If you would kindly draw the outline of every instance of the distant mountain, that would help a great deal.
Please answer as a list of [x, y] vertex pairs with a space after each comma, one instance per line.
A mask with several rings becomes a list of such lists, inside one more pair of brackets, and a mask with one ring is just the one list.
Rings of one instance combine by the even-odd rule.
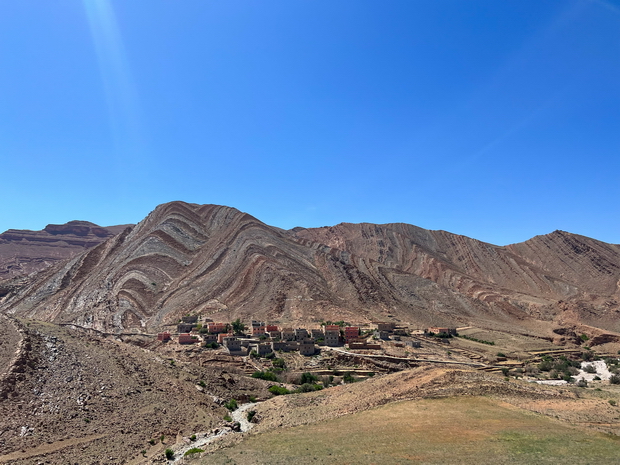
[[28, 274], [45, 269], [57, 262], [73, 257], [121, 232], [129, 225], [103, 227], [84, 221], [71, 221], [63, 225], [50, 224], [40, 231], [10, 229], [0, 235], [0, 280]]
[[58, 322], [70, 322], [99, 329], [134, 329], [150, 331], [174, 323], [184, 314], [197, 313], [217, 319], [257, 318], [284, 323], [313, 323], [322, 319], [358, 322], [373, 320], [403, 321], [422, 326], [430, 324], [479, 324], [489, 326], [537, 329], [566, 320], [583, 322], [620, 330], [619, 310], [620, 246], [562, 232], [536, 237], [524, 243], [501, 247], [442, 231], [430, 231], [406, 224], [345, 224], [321, 228], [284, 230], [266, 225], [250, 215], [228, 207], [174, 202], [159, 206], [139, 224], [39, 276], [27, 286], [6, 296], [1, 308], [17, 315]]

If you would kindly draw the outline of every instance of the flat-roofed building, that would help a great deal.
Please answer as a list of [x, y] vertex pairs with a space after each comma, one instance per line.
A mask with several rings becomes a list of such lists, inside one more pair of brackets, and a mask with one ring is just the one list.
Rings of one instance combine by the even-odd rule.
[[242, 347], [241, 342], [237, 337], [232, 336], [228, 336], [223, 338], [223, 344], [226, 349], [228, 349], [229, 353], [236, 352], [240, 352]]
[[281, 332], [282, 334], [282, 339], [287, 341], [291, 341], [295, 339], [295, 331], [291, 328], [282, 328]]
[[314, 355], [316, 348], [315, 350], [315, 345], [313, 340], [309, 339], [304, 339], [306, 340], [299, 341], [299, 351], [300, 355], [309, 356]]
[[324, 338], [325, 345], [332, 347], [338, 346], [340, 343], [340, 327], [337, 325], [325, 325]]
[[359, 327], [355, 326], [346, 326], [344, 330], [345, 342], [348, 342], [352, 340], [356, 340], [359, 336]]
[[183, 334], [179, 334], [178, 339], [179, 344], [191, 344], [196, 343], [199, 341], [198, 337], [192, 335], [188, 333], [181, 333]]
[[273, 352], [272, 346], [271, 343], [257, 343], [259, 344], [254, 344], [250, 345], [250, 350], [255, 350], [257, 354], [261, 357]]
[[207, 329], [209, 333], [216, 334], [222, 333], [226, 332], [227, 328], [228, 325], [226, 323], [218, 322], [210, 322], [208, 323], [207, 324]]
[[252, 336], [261, 336], [265, 335], [266, 331], [266, 327], [264, 326], [252, 326]]

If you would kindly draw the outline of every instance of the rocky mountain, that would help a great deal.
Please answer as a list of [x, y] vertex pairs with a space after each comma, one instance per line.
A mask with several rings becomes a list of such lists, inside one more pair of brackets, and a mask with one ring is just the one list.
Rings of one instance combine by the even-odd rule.
[[393, 319], [423, 326], [430, 324], [470, 324], [536, 328], [545, 327], [539, 323], [571, 320], [620, 330], [619, 313], [620, 247], [560, 231], [503, 248], [443, 231], [430, 231], [404, 224], [342, 224], [332, 227], [284, 230], [266, 225], [250, 215], [228, 207], [173, 202], [159, 206], [141, 222], [54, 269], [47, 270], [30, 285], [5, 297], [2, 308], [11, 314], [57, 322], [68, 322], [103, 330], [137, 329], [149, 331], [176, 323], [180, 316], [192, 312], [217, 319], [258, 318], [285, 323], [308, 323], [331, 319], [356, 322]]
[[45, 269], [57, 262], [73, 257], [121, 232], [127, 225], [104, 227], [85, 221], [71, 221], [63, 225], [50, 224], [40, 231], [9, 229], [0, 235], [0, 280], [22, 276]]

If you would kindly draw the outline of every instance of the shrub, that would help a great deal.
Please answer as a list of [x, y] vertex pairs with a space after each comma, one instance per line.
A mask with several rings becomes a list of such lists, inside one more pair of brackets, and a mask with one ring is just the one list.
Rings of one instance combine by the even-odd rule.
[[315, 387], [313, 384], [309, 383], [303, 383], [295, 392], [301, 393], [310, 392], [311, 392], [315, 391]]
[[269, 391], [270, 392], [275, 395], [283, 395], [290, 394], [290, 391], [287, 389], [286, 388], [275, 385], [273, 385], [268, 389]]
[[196, 439], [196, 435], [194, 433], [191, 437], [190, 435], [190, 440], [193, 441], [197, 440]]
[[544, 360], [539, 364], [539, 366], [538, 367], [540, 371], [544, 371], [548, 372], [551, 371], [552, 367], [552, 363], [550, 361]]
[[591, 365], [587, 365], [582, 369], [587, 373], [588, 373], [592, 374], [597, 373], [595, 366], [590, 364]]
[[228, 410], [233, 411], [237, 409], [238, 407], [237, 401], [233, 398], [234, 399], [231, 399], [225, 404], [224, 405]]
[[594, 377], [593, 380], [597, 381], [600, 380], [601, 380], [601, 379], [598, 375]]
[[257, 371], [252, 374], [252, 378], [267, 380], [265, 381], [270, 381], [274, 382], [278, 380], [275, 374], [271, 372], [259, 371]]
[[255, 416], [257, 412], [253, 410], [249, 411], [248, 411], [247, 415], [247, 419], [250, 423], [254, 417]]
[[[465, 335], [458, 335], [458, 337], [459, 337], [476, 342], [489, 345], [495, 345], [495, 342], [491, 341], [488, 341]], [[428, 333], [431, 334], [433, 333]]]
[[616, 406], [617, 404], [617, 402], [615, 400], [611, 399], [607, 402], [612, 406]]
[[206, 348], [217, 349], [219, 346], [220, 345], [216, 342], [212, 342], [205, 345]]
[[231, 418], [229, 414], [226, 414], [223, 418], [225, 421], [230, 422], [232, 421], [232, 416]]
[[156, 441], [155, 439], [150, 439], [149, 442], [150, 445], [155, 445]]
[[584, 351], [583, 353], [582, 351], [581, 358], [585, 361], [589, 361], [593, 359], [594, 358], [594, 354], [590, 351]]
[[204, 387], [202, 388], [206, 387], [206, 382], [205, 384], [204, 380], [200, 380], [198, 384], [200, 385], [198, 386]]
[[276, 358], [272, 360], [272, 362], [273, 366], [278, 368], [282, 368], [282, 369], [286, 368], [286, 364], [284, 359], [280, 358]]
[[204, 450], [199, 448], [192, 448], [185, 452], [184, 456], [186, 456], [197, 453], [201, 453], [205, 451]]
[[579, 380], [576, 385], [579, 387], [585, 388], [588, 385], [586, 380], [582, 378], [582, 379]]
[[610, 377], [610, 384], [620, 384], [620, 375], [616, 374]]
[[174, 457], [174, 453], [172, 449], [166, 449], [165, 452], [165, 456], [167, 460], [172, 460]]
[[501, 370], [504, 376], [508, 376], [509, 370], [509, 368], [505, 367], [504, 366]]
[[504, 353], [500, 352], [498, 352], [497, 355], [499, 357], [506, 357], [506, 355]]
[[250, 397], [249, 395], [249, 401], [253, 403], [257, 402], [257, 400], [256, 396], [251, 395]]
[[584, 342], [589, 340], [589, 337], [585, 334], [581, 334], [580, 337], [581, 341], [583, 341]]
[[160, 441], [163, 443], [164, 442], [165, 436], [162, 434], [160, 437]]
[[351, 383], [355, 382], [355, 378], [353, 376], [350, 372], [346, 372], [342, 380], [346, 383]]
[[319, 378], [315, 375], [311, 373], [306, 372], [301, 375], [300, 384], [312, 384], [317, 382]]

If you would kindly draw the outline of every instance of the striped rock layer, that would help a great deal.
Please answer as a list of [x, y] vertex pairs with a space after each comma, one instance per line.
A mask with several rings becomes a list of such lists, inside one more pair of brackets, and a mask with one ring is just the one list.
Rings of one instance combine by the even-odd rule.
[[266, 225], [250, 215], [229, 207], [173, 202], [159, 206], [139, 224], [60, 265], [41, 274], [33, 283], [6, 297], [1, 307], [11, 314], [57, 322], [69, 322], [96, 329], [153, 331], [176, 323], [181, 315], [194, 314], [226, 321], [251, 318], [291, 324], [335, 320], [358, 322], [393, 319], [420, 325], [441, 325], [482, 324], [486, 326], [536, 328], [541, 321], [559, 323], [571, 320], [620, 330], [620, 246], [560, 231], [509, 246], [501, 247], [442, 231], [430, 231], [405, 224], [341, 224], [332, 227], [284, 230]]

